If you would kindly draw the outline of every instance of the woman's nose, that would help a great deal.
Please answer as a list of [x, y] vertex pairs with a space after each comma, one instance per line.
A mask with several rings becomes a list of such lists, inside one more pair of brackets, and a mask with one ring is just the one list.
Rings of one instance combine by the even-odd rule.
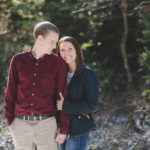
[[54, 44], [53, 49], [56, 49], [56, 44]]
[[67, 54], [67, 52], [65, 50], [64, 53], [65, 57]]

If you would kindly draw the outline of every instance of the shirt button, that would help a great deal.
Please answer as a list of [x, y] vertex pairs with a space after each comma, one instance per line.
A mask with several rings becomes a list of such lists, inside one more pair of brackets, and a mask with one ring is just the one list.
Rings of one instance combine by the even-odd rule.
[[32, 96], [34, 96], [34, 93], [32, 93]]
[[29, 105], [33, 106], [35, 104], [32, 103]]
[[38, 66], [38, 63], [36, 63], [36, 66]]
[[35, 85], [35, 83], [31, 84], [34, 85]]
[[36, 72], [35, 74], [34, 72], [34, 76], [37, 76]]

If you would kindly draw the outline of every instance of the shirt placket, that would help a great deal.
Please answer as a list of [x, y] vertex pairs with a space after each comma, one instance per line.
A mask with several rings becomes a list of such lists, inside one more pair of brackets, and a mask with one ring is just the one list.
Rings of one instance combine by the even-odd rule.
[[32, 99], [30, 104], [31, 110], [31, 115], [34, 115], [34, 110], [33, 112], [34, 108], [32, 107], [35, 107], [36, 91], [36, 89], [35, 91], [37, 83], [38, 79], [37, 80], [38, 76], [39, 64], [39, 60], [36, 60], [35, 64], [34, 65], [33, 79], [31, 83], [32, 88], [32, 92], [31, 93]]

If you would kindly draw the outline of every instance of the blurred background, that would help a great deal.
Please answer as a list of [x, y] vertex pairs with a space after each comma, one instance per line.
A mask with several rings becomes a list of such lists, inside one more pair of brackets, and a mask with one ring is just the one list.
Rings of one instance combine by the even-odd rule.
[[0, 0], [0, 101], [0, 120], [0, 150], [13, 150], [12, 141], [4, 119], [3, 110], [3, 98], [7, 82], [9, 66], [12, 56], [19, 52], [26, 51], [34, 44], [33, 31], [34, 27], [38, 22], [46, 20], [52, 22], [59, 28], [61, 33], [60, 36], [69, 35], [75, 37], [78, 41], [83, 51], [85, 62], [88, 65], [96, 72], [99, 84], [100, 97], [98, 110], [94, 115], [98, 126], [98, 130], [92, 133], [89, 145], [89, 150], [150, 150], [150, 82], [150, 0], [63, 0]]

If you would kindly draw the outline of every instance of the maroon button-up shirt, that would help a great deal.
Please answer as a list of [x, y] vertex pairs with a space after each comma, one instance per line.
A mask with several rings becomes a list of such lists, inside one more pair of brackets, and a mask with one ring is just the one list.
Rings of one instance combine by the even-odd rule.
[[[30, 116], [31, 115], [46, 115], [50, 114], [55, 115], [57, 111], [56, 108], [56, 99], [58, 98], [59, 92], [63, 92], [62, 93], [65, 98], [67, 95], [67, 86], [66, 82], [67, 74], [67, 69], [65, 64], [62, 59], [58, 56], [54, 54], [46, 55], [42, 58], [38, 59], [35, 59], [32, 54], [31, 49], [27, 52], [20, 53], [13, 57], [11, 63], [9, 73], [9, 77], [5, 97], [5, 116], [7, 120], [8, 125], [10, 125], [16, 115]], [[61, 110], [60, 115], [60, 133], [64, 134], [68, 134], [69, 124], [69, 118], [68, 114], [64, 114]]]

